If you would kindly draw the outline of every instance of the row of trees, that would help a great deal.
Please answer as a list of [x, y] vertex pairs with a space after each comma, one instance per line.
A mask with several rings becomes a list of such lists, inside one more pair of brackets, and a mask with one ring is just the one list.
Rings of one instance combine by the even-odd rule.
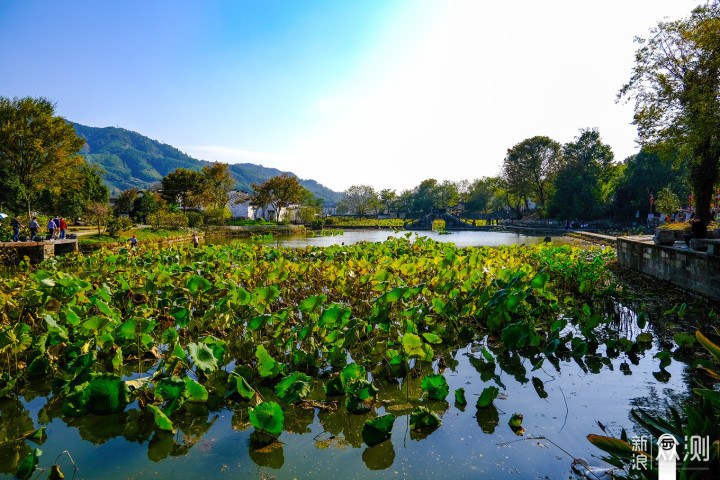
[[563, 219], [589, 219], [605, 217], [620, 221], [631, 220], [638, 214], [645, 215], [650, 211], [650, 194], [666, 189], [679, 199], [690, 197], [686, 161], [680, 155], [646, 149], [620, 162], [614, 162], [614, 155], [609, 145], [604, 144], [597, 129], [584, 129], [574, 140], [563, 145], [543, 135], [526, 139], [509, 149], [503, 163], [501, 176], [455, 182], [426, 179], [414, 188], [397, 194], [395, 190], [386, 189], [379, 191], [368, 185], [355, 185], [346, 190], [344, 198], [338, 205], [338, 212], [362, 215], [375, 215], [393, 212], [413, 216], [419, 216], [437, 209], [459, 210], [461, 204], [466, 216], [518, 216], [522, 210], [530, 211], [535, 208], [544, 216]]
[[87, 164], [79, 153], [85, 141], [75, 133], [73, 126], [55, 114], [55, 105], [45, 98], [0, 98], [0, 198], [0, 209], [10, 214], [25, 212], [29, 218], [36, 211], [71, 218], [76, 218], [85, 214], [87, 206], [94, 203], [107, 203], [109, 195], [107, 187], [102, 183], [101, 172], [94, 166]]

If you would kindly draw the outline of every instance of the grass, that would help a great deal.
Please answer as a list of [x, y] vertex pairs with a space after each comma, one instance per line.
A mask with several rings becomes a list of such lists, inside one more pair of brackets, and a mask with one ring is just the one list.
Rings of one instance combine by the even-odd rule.
[[83, 245], [98, 244], [127, 243], [134, 234], [139, 242], [155, 240], [167, 238], [175, 236], [186, 235], [188, 231], [182, 230], [168, 230], [164, 229], [154, 230], [148, 227], [143, 228], [133, 229], [117, 236], [113, 236], [106, 234], [90, 234], [79, 237], [79, 244]]
[[[691, 227], [689, 222], [673, 222], [671, 223], [666, 223], [660, 226], [659, 229], [678, 230], [685, 230], [689, 231]], [[720, 228], [720, 224], [714, 221], [709, 223], [707, 228], [708, 232], [710, 232], [716, 229]]]
[[253, 220], [249, 219], [234, 219], [226, 221], [226, 225], [231, 226], [236, 226], [259, 225], [278, 225], [278, 223], [265, 221], [264, 219]]

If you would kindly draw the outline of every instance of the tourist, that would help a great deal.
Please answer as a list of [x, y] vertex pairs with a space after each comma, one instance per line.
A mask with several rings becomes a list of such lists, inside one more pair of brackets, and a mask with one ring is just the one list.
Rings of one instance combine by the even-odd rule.
[[10, 225], [11, 225], [13, 231], [13, 235], [11, 240], [16, 243], [19, 239], [19, 232], [22, 225], [17, 214], [15, 216], [11, 221]]
[[136, 247], [138, 243], [136, 236], [137, 235], [133, 235], [131, 239], [130, 240], [131, 247]]
[[60, 235], [60, 239], [65, 239], [66, 231], [67, 227], [63, 216], [59, 218]]
[[47, 228], [47, 240], [52, 240], [54, 239], [55, 231], [56, 226], [52, 218], [48, 221]]
[[32, 241], [36, 241], [36, 239], [35, 238], [38, 232], [41, 228], [38, 222], [37, 221], [37, 217], [33, 217], [31, 221], [29, 222], [30, 236], [30, 240]]
[[59, 238], [60, 228], [60, 222], [58, 217], [56, 215], [52, 220], [55, 225], [54, 234], [54, 239], [58, 239]]
[[199, 236], [198, 238], [197, 234], [193, 234], [193, 242], [194, 248], [197, 248], [199, 243]]

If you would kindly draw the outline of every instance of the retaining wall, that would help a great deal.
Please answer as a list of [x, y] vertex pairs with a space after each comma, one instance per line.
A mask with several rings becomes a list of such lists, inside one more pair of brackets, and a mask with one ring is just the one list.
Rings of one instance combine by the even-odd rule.
[[622, 267], [632, 269], [670, 282], [682, 288], [716, 299], [720, 299], [720, 256], [710, 255], [706, 253], [675, 246], [660, 246], [653, 243], [652, 236], [640, 237], [617, 237], [617, 254], [618, 264]]

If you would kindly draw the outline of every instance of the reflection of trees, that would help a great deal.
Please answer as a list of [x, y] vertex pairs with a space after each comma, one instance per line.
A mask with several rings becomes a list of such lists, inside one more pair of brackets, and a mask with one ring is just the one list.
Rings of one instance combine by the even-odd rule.
[[384, 470], [390, 467], [394, 463], [395, 453], [392, 441], [390, 439], [372, 447], [368, 447], [363, 451], [362, 458], [366, 466], [371, 470]]
[[15, 474], [18, 464], [26, 455], [30, 453], [31, 449], [24, 441], [24, 435], [34, 431], [35, 427], [28, 411], [24, 409], [22, 403], [15, 399], [5, 399], [0, 401], [0, 417], [2, 420], [0, 423], [0, 473]]
[[293, 433], [301, 434], [310, 433], [309, 427], [314, 421], [315, 412], [313, 408], [302, 408], [298, 406], [291, 406], [284, 409], [285, 420], [283, 430]]

